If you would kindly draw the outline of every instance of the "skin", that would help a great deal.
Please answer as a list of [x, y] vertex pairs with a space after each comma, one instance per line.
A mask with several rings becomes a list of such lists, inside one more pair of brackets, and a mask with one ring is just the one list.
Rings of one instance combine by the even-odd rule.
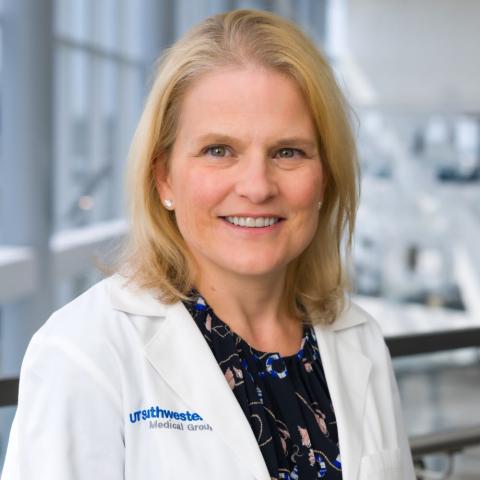
[[[287, 265], [309, 246], [317, 226], [318, 202], [322, 200], [325, 186], [325, 178], [316, 142], [315, 128], [304, 98], [294, 81], [281, 73], [255, 66], [225, 68], [200, 76], [188, 90], [182, 102], [177, 136], [170, 155], [168, 172], [157, 169], [156, 175], [157, 189], [162, 200], [172, 200], [179, 229], [195, 261], [197, 273], [196, 286], [220, 318], [251, 345], [260, 350], [289, 355], [296, 353], [300, 346], [302, 330], [299, 319], [287, 316], [282, 296]], [[281, 217], [282, 221], [269, 228], [248, 228], [230, 225], [222, 216], [256, 216]]]

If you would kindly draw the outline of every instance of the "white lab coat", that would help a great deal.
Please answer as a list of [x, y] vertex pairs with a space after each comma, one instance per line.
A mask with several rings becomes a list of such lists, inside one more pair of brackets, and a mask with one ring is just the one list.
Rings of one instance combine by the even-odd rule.
[[[123, 276], [115, 275], [98, 284], [54, 314], [34, 336], [28, 348], [21, 370], [18, 408], [12, 427], [2, 480], [149, 480], [160, 479], [271, 480], [251, 427], [199, 330], [181, 302], [173, 305], [163, 305], [148, 292], [125, 287]], [[344, 480], [414, 480], [414, 474], [390, 358], [377, 323], [364, 311], [352, 302], [331, 327], [314, 327], [336, 416]]]

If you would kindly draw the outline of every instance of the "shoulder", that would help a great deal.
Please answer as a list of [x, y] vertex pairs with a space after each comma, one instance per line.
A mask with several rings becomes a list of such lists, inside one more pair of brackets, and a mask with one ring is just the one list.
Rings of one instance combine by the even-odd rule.
[[146, 319], [162, 317], [165, 313], [167, 307], [151, 292], [145, 291], [130, 283], [126, 277], [116, 274], [97, 283], [82, 294], [53, 313], [35, 335], [35, 339], [45, 339], [54, 337], [68, 339], [75, 341], [90, 340], [96, 338], [114, 337], [116, 333], [131, 328], [141, 331], [141, 317]]
[[121, 407], [119, 403], [126, 379], [136, 375], [144, 365], [144, 347], [156, 333], [161, 322], [165, 306], [151, 294], [131, 286], [124, 277], [114, 275], [103, 280], [94, 285], [85, 292], [52, 314], [32, 338], [23, 359], [20, 376], [20, 391], [19, 402], [27, 402], [31, 392], [48, 397], [48, 392], [59, 388], [63, 395], [83, 398], [82, 389], [90, 395], [95, 391], [98, 398], [104, 398], [119, 411]]
[[121, 364], [128, 363], [133, 355], [141, 356], [142, 348], [155, 333], [165, 307], [161, 302], [148, 293], [129, 285], [125, 277], [114, 275], [99, 282], [82, 294], [55, 312], [50, 317], [32, 338], [25, 355], [22, 368], [36, 368], [49, 358], [64, 359], [73, 364], [82, 365], [92, 370], [100, 369], [107, 371]]
[[108, 300], [107, 283], [104, 279], [52, 314], [43, 325], [33, 336], [26, 351], [22, 365], [22, 373], [33, 371], [43, 375], [52, 370], [57, 374], [62, 370], [81, 364], [87, 368], [100, 363], [105, 356], [106, 344], [111, 336], [109, 332], [113, 329], [113, 325], [118, 319], [112, 310]]
[[348, 348], [354, 348], [363, 352], [370, 358], [377, 356], [384, 361], [388, 351], [380, 324], [371, 314], [350, 298], [345, 304], [344, 308], [337, 318], [328, 328], [335, 333], [334, 337], [338, 341], [345, 342]]
[[115, 321], [117, 316], [112, 307], [108, 289], [109, 279], [104, 279], [90, 288], [82, 294], [53, 313], [35, 335], [33, 340], [38, 341], [50, 338], [69, 338], [73, 340], [79, 340], [85, 337], [95, 337], [103, 330], [108, 329], [110, 324]]

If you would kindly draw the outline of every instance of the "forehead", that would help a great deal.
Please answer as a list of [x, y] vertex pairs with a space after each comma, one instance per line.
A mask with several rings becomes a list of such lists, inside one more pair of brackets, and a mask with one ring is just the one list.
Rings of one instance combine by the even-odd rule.
[[297, 83], [287, 75], [277, 71], [256, 66], [226, 67], [207, 73], [196, 79], [186, 92], [182, 102], [180, 114], [178, 136], [188, 132], [188, 135], [201, 134], [210, 129], [215, 130], [222, 129], [235, 130], [235, 133], [251, 135], [255, 132], [268, 136], [270, 134], [301, 134], [314, 135], [313, 121], [305, 99]]

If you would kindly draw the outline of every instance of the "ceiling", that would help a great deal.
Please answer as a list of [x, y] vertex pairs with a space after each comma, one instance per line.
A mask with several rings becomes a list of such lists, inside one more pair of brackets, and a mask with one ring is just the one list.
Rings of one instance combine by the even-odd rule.
[[343, 25], [343, 48], [338, 52], [337, 63], [348, 90], [357, 105], [377, 107], [385, 109], [431, 112], [480, 113], [480, 0], [347, 0], [344, 6]]

